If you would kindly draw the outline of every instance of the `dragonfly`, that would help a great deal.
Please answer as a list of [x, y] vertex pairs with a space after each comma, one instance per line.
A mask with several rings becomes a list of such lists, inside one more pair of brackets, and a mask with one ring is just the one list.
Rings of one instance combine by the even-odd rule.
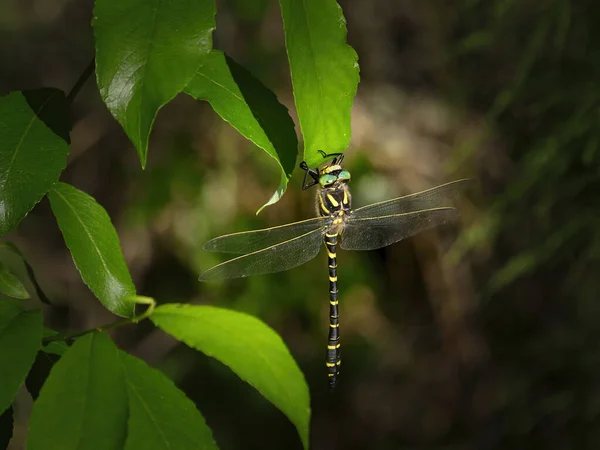
[[199, 281], [220, 280], [274, 273], [288, 270], [301, 265], [316, 257], [324, 243], [327, 252], [329, 287], [329, 327], [326, 357], [326, 366], [330, 389], [336, 386], [340, 372], [341, 359], [338, 298], [337, 251], [338, 244], [343, 250], [373, 250], [385, 247], [421, 232], [457, 219], [459, 212], [449, 202], [460, 193], [469, 179], [463, 179], [451, 182], [420, 192], [358, 208], [352, 210], [349, 184], [351, 177], [350, 172], [342, 168], [343, 154], [338, 154], [321, 169], [310, 169], [304, 161], [299, 166], [305, 171], [303, 190], [318, 184], [316, 199], [317, 217], [284, 225], [263, 229], [229, 234], [214, 238], [203, 246], [203, 250], [240, 255], [213, 267], [201, 274]]

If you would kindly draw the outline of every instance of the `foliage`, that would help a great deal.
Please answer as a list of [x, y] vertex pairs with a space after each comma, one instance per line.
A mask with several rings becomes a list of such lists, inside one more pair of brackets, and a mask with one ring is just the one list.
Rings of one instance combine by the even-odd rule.
[[[58, 357], [40, 391], [29, 380], [26, 385], [35, 397], [27, 441], [29, 449], [217, 449], [211, 432], [195, 405], [164, 375], [117, 348], [105, 332], [109, 329], [150, 318], [156, 325], [192, 347], [223, 362], [283, 412], [295, 425], [305, 450], [309, 447], [310, 398], [304, 376], [280, 337], [260, 320], [224, 309], [173, 304], [157, 307], [154, 299], [138, 296], [120, 247], [118, 236], [105, 209], [89, 195], [59, 180], [69, 152], [69, 108], [91, 70], [87, 69], [68, 96], [56, 89], [13, 92], [0, 99], [0, 237], [15, 229], [37, 202], [47, 196], [65, 242], [84, 282], [107, 310], [125, 319], [98, 328], [65, 334], [42, 327], [42, 309], [16, 302], [30, 297], [27, 286], [32, 283], [38, 300], [50, 304], [36, 280], [30, 265], [13, 245], [4, 244], [26, 264], [28, 280], [0, 261], [0, 293], [13, 299], [0, 299], [0, 409], [5, 420], [13, 420], [10, 406], [39, 353]], [[265, 206], [277, 202], [284, 193], [296, 161], [297, 141], [293, 121], [275, 95], [246, 69], [212, 46], [216, 7], [213, 0], [138, 3], [132, 0], [96, 0], [93, 25], [96, 44], [95, 69], [101, 98], [131, 140], [144, 167], [147, 160], [149, 137], [158, 111], [181, 91], [211, 104], [216, 113], [276, 161], [282, 171], [279, 187]], [[304, 158], [315, 166], [320, 160], [318, 149], [329, 153], [345, 151], [350, 135], [350, 110], [358, 81], [357, 55], [345, 42], [345, 21], [336, 1], [306, 2], [301, 22], [294, 3], [282, 0], [281, 5], [298, 112], [306, 140]], [[146, 311], [136, 314], [135, 305], [145, 305]]]

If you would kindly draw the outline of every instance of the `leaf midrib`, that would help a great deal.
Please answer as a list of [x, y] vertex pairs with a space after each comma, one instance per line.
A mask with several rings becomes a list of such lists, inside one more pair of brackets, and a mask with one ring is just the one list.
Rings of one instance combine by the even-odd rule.
[[[319, 102], [320, 116], [323, 117], [325, 116], [323, 103], [323, 93], [321, 83], [321, 79], [319, 71], [317, 67], [313, 40], [310, 23], [308, 16], [308, 12], [306, 6], [306, 0], [301, 0], [303, 8], [304, 15], [307, 28], [307, 32], [309, 40], [309, 49], [312, 57], [311, 62], [316, 76], [319, 93]], [[325, 141], [328, 142], [328, 127], [324, 127], [323, 132], [325, 136]]]
[[65, 203], [68, 207], [72, 210], [73, 214], [81, 225], [93, 246], [93, 247], [97, 254], [102, 265], [106, 272], [112, 275], [112, 273], [109, 269], [104, 259], [100, 250], [92, 236], [91, 232], [88, 229], [77, 213], [77, 211], [65, 197], [55, 188], [53, 190]]

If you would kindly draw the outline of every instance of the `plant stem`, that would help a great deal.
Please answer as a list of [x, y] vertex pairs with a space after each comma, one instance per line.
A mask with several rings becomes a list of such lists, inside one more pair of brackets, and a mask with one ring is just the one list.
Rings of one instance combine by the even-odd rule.
[[95, 58], [90, 63], [81, 74], [71, 90], [67, 96], [67, 102], [72, 103], [74, 99], [81, 89], [84, 84], [94, 71], [95, 67]]
[[102, 332], [123, 326], [137, 323], [149, 317], [155, 309], [156, 303], [154, 299], [148, 297], [136, 296], [135, 299], [136, 303], [145, 304], [149, 306], [147, 308], [142, 314], [129, 318], [119, 320], [115, 322], [98, 327], [82, 331], [61, 335], [50, 336], [43, 339], [41, 343], [46, 344], [55, 341], [67, 341], [75, 339], [94, 332]]

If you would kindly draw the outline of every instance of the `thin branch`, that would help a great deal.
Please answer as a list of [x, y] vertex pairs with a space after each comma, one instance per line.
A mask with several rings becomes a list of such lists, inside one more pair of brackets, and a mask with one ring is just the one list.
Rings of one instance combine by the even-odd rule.
[[72, 103], [84, 84], [93, 73], [95, 69], [95, 58], [90, 63], [86, 68], [81, 74], [78, 79], [69, 93], [67, 97], [67, 102]]
[[141, 314], [130, 318], [122, 319], [112, 323], [102, 326], [86, 330], [68, 334], [50, 336], [43, 339], [41, 343], [46, 344], [56, 341], [67, 341], [75, 339], [94, 332], [101, 332], [127, 325], [137, 323], [149, 317], [153, 312], [156, 306], [155, 300], [148, 297], [134, 296], [136, 303], [143, 304], [147, 304], [148, 308]]

